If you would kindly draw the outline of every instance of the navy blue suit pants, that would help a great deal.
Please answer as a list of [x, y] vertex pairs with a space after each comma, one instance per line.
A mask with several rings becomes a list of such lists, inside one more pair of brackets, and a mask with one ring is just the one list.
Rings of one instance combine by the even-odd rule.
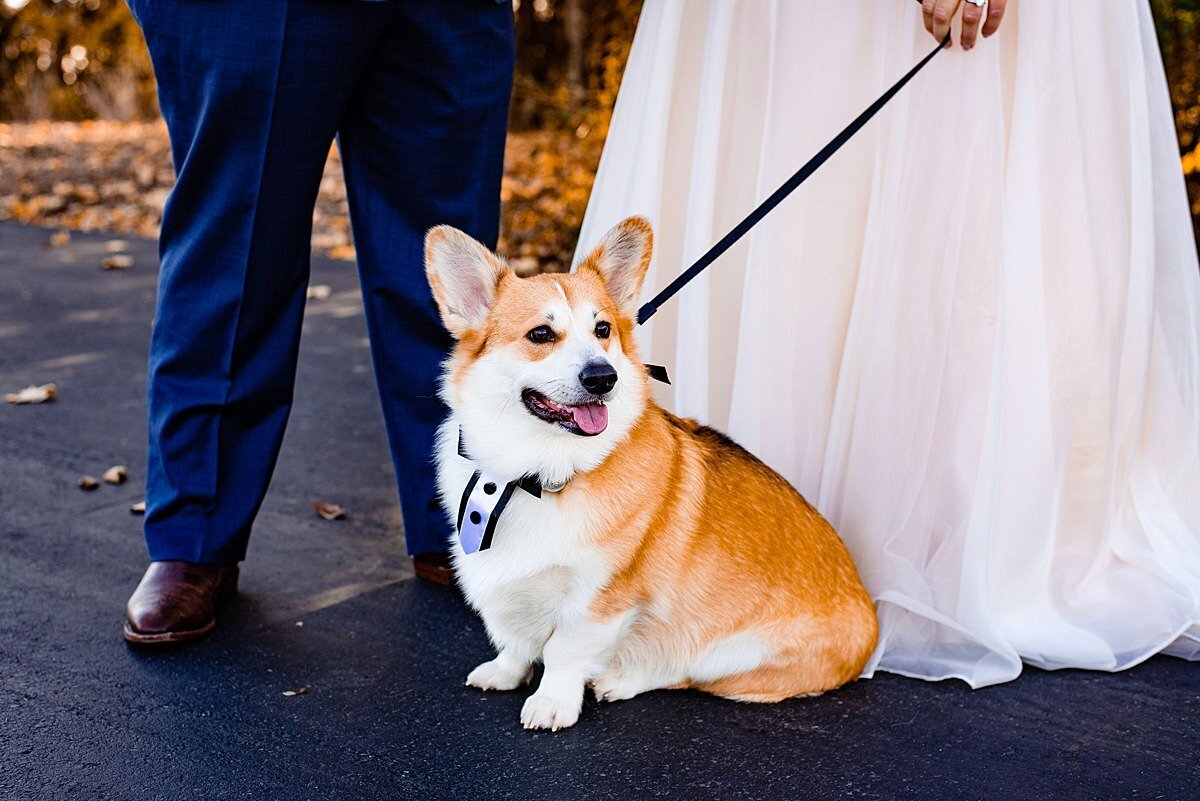
[[500, 180], [514, 55], [511, 5], [490, 0], [130, 0], [149, 45], [178, 179], [164, 211], [160, 245], [161, 271], [149, 369], [149, 450], [145, 531], [151, 559], [230, 564], [244, 558], [252, 523], [266, 492], [289, 416], [309, 271], [312, 214], [329, 148], [337, 136], [346, 182], [372, 354], [396, 471], [409, 553], [445, 551], [449, 526], [437, 503], [431, 458], [434, 433], [446, 410], [436, 395], [440, 365], [450, 346], [423, 275], [423, 233], [433, 225], [448, 223], [493, 246], [498, 234]]

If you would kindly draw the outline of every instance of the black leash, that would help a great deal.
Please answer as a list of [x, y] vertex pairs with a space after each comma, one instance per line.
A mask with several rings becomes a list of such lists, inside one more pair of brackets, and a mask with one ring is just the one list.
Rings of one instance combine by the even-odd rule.
[[669, 299], [731, 247], [819, 168], [842, 147], [869, 121], [922, 69], [948, 44], [951, 38], [949, 33], [937, 47], [861, 114], [749, 215], [663, 290], [639, 309], [637, 321], [640, 326], [658, 311], [659, 307]]

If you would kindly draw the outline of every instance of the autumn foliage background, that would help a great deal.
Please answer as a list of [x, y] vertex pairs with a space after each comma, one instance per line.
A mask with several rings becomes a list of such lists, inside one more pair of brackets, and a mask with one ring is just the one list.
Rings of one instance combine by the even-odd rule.
[[[152, 72], [141, 34], [122, 0], [0, 0], [0, 217], [68, 229], [121, 231], [154, 237], [173, 176], [165, 129], [157, 113]], [[517, 62], [504, 186], [501, 248], [520, 272], [568, 269], [642, 0], [516, 0]], [[1200, 0], [1151, 0], [1176, 112], [1182, 166], [1186, 176], [1199, 243], [1200, 227]], [[313, 247], [339, 258], [353, 258], [344, 189], [335, 148], [327, 166], [314, 216]]]

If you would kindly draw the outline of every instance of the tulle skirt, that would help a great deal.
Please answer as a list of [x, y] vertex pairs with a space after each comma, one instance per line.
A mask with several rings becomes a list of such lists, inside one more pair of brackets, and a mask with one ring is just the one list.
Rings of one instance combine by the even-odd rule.
[[[674, 384], [659, 397], [667, 407], [723, 428], [791, 481], [839, 528], [878, 607], [882, 638], [868, 668], [932, 679], [958, 677], [977, 687], [1011, 679], [1029, 665], [1120, 670], [1159, 652], [1200, 658], [1200, 279], [1164, 74], [1147, 2], [1013, 1], [1001, 31], [969, 52], [945, 51], [819, 173], [638, 332], [643, 358], [670, 366]], [[832, 4], [767, 0], [646, 0], [580, 241], [584, 252], [619, 218], [640, 212], [656, 225], [657, 250], [643, 297], [664, 286], [934, 46], [915, 3], [892, 0]]]

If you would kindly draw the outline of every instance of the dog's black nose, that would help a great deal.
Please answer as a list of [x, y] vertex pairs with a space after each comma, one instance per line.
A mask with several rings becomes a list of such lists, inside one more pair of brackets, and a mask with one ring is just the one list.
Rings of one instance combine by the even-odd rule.
[[608, 362], [597, 362], [584, 367], [579, 376], [580, 383], [590, 393], [597, 396], [606, 394], [614, 387], [618, 379], [615, 369]]

